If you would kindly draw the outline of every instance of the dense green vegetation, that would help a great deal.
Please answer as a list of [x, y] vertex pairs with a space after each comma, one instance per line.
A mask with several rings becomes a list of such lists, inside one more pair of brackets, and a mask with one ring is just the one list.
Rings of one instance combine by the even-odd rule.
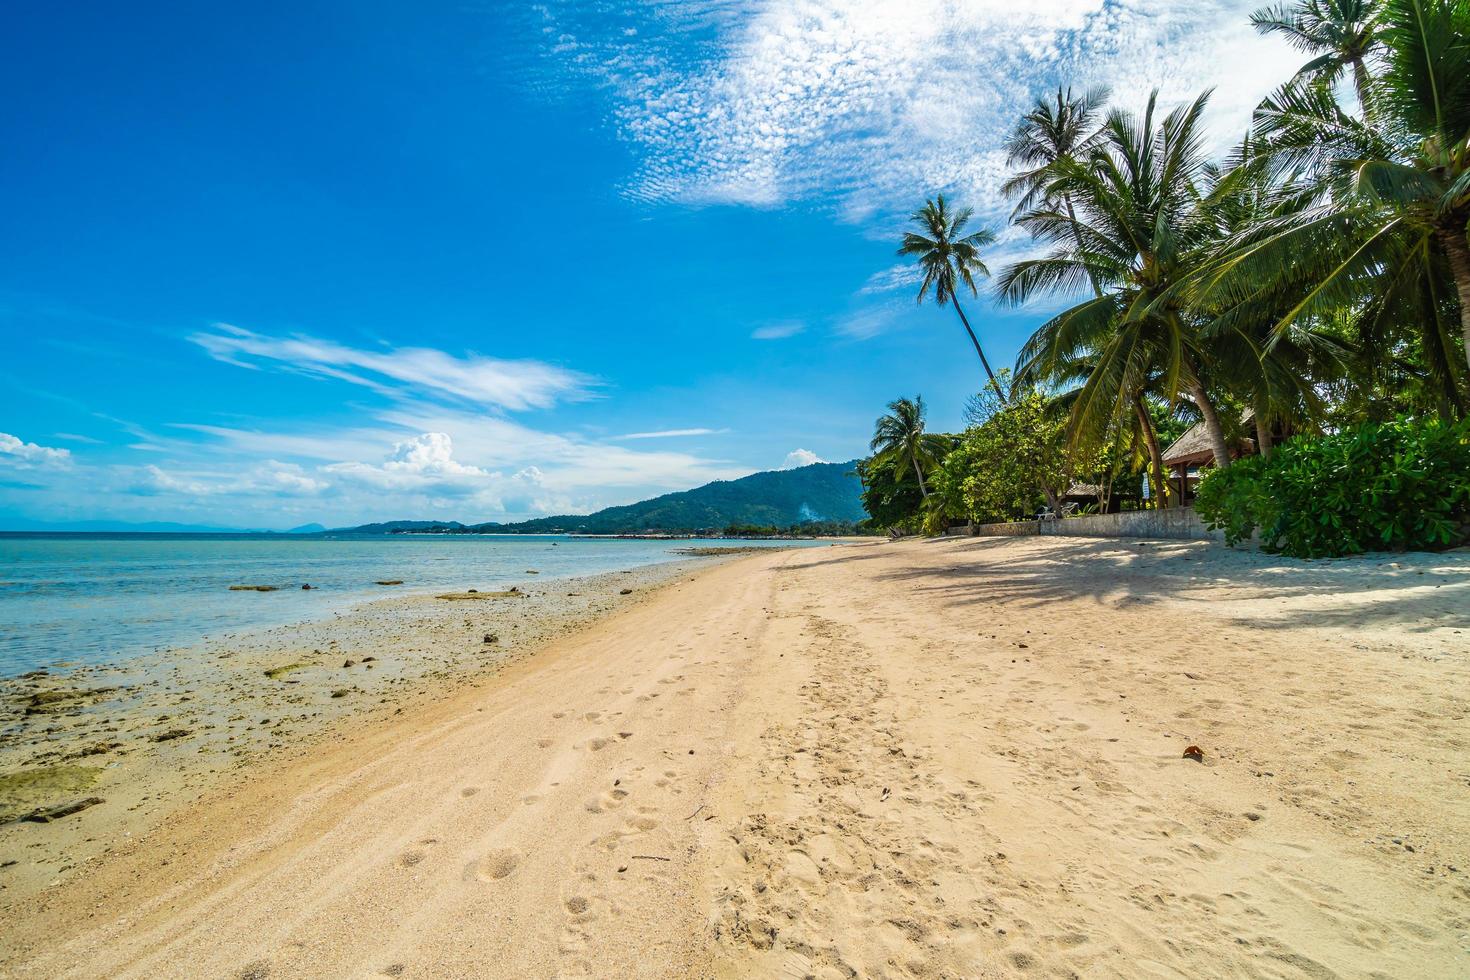
[[[935, 532], [956, 521], [1010, 519], [1071, 505], [1104, 509], [1178, 505], [1164, 471], [1163, 451], [1191, 424], [1214, 462], [1199, 491], [1215, 519], [1235, 536], [1259, 526], [1291, 554], [1315, 555], [1387, 548], [1444, 546], [1458, 539], [1465, 419], [1470, 387], [1470, 0], [1308, 0], [1255, 13], [1256, 29], [1285, 37], [1311, 59], [1257, 108], [1250, 128], [1222, 158], [1210, 159], [1203, 123], [1210, 92], [1165, 112], [1151, 96], [1140, 111], [1108, 107], [1108, 92], [1059, 90], [1024, 113], [1007, 147], [1014, 222], [1035, 241], [1034, 254], [997, 272], [992, 297], [1001, 304], [1060, 303], [1023, 346], [1012, 377], [993, 373], [958, 296], [989, 274], [980, 253], [996, 236], [939, 196], [917, 212], [898, 253], [917, 259], [923, 279], [919, 295], [954, 305], [985, 367], [984, 392], [959, 435], [925, 434], [927, 453], [905, 439], [923, 402], [895, 402], [877, 428], [874, 456], [859, 467], [871, 520], [896, 530]], [[1332, 510], [1347, 485], [1374, 496], [1361, 525]], [[1231, 464], [1241, 448], [1253, 446], [1259, 455]]]
[[718, 533], [733, 525], [758, 528], [760, 533], [850, 534], [864, 515], [854, 463], [820, 463], [789, 470], [763, 472], [732, 481], [717, 481], [692, 490], [668, 494], [634, 504], [604, 509], [589, 515], [561, 515], [508, 524], [492, 523], [466, 525], [455, 522], [395, 522], [349, 529], [360, 533], [539, 533], [570, 532], [596, 534], [624, 534], [654, 532], [682, 533], [700, 531]]
[[1253, 456], [1204, 482], [1196, 509], [1211, 526], [1222, 528], [1232, 544], [1259, 532], [1262, 547], [1300, 557], [1336, 556], [1382, 549], [1422, 549], [1448, 546], [1462, 539], [1470, 528], [1470, 421], [1449, 424], [1434, 420], [1364, 424], [1316, 439], [1294, 439], [1283, 444], [1271, 457]]

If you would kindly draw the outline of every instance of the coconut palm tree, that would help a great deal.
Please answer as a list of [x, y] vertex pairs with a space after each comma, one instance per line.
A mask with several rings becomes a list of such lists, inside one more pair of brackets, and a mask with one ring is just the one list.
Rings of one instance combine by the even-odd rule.
[[[1018, 201], [1011, 217], [1018, 218], [1045, 198], [1047, 188], [1057, 176], [1057, 167], [1061, 162], [1084, 160], [1093, 152], [1099, 138], [1097, 119], [1110, 94], [1106, 88], [1091, 88], [1080, 96], [1059, 87], [1054, 98], [1042, 98], [1023, 116], [1006, 145], [1007, 165], [1021, 169], [1002, 184], [1002, 192]], [[1133, 417], [1138, 422], [1141, 443], [1147, 451], [1155, 483], [1161, 482], [1162, 466], [1159, 444], [1146, 403], [1143, 389], [1134, 392]], [[1050, 203], [1065, 214], [1075, 231], [1076, 215], [1069, 194], [1063, 193], [1060, 199]], [[1089, 282], [1095, 297], [1103, 295], [1099, 283], [1089, 275]], [[1042, 379], [1017, 376], [1017, 380], [1036, 385]]]
[[[1026, 378], [1048, 378], [1081, 359], [1090, 367], [1071, 411], [1073, 439], [1097, 440], [1109, 427], [1141, 412], [1140, 395], [1153, 383], [1172, 401], [1186, 392], [1200, 413], [1219, 467], [1229, 466], [1230, 455], [1219, 416], [1207, 385], [1210, 354], [1201, 337], [1202, 317], [1186, 303], [1181, 288], [1210, 247], [1216, 221], [1204, 204], [1205, 164], [1201, 123], [1209, 93], [1157, 120], [1155, 91], [1141, 117], [1120, 110], [1110, 113], [1087, 160], [1059, 162], [1041, 203], [1019, 218], [1038, 240], [1052, 246], [1049, 255], [1016, 263], [1002, 273], [997, 290], [1003, 300], [1019, 304], [1039, 294], [1073, 295], [1094, 283], [1099, 294], [1044, 322], [1022, 349], [1017, 373]], [[1055, 205], [1065, 194], [1073, 203], [1073, 214]]]
[[979, 341], [959, 302], [958, 289], [967, 286], [972, 296], [977, 294], [974, 275], [989, 276], [989, 271], [980, 257], [980, 249], [993, 243], [996, 236], [986, 228], [966, 234], [965, 229], [973, 214], [973, 209], [963, 208], [951, 213], [944, 196], [940, 194], [911, 216], [924, 233], [906, 232], [897, 255], [915, 257], [924, 273], [916, 300], [921, 304], [932, 288], [935, 301], [941, 306], [952, 303], [979, 357], [990, 384], [1005, 398]]
[[944, 438], [925, 432], [925, 410], [921, 395], [912, 400], [903, 397], [888, 404], [888, 412], [875, 422], [875, 433], [870, 446], [877, 460], [893, 463], [895, 474], [901, 477], [908, 468], [912, 466], [923, 499], [927, 500], [929, 493], [924, 474], [926, 470], [932, 471], [944, 449]]
[[[1093, 88], [1080, 95], [1059, 87], [1054, 98], [1040, 98], [1022, 118], [1005, 144], [1007, 165], [1019, 171], [1002, 184], [1002, 192], [1017, 201], [1012, 217], [1017, 218], [1046, 198], [1046, 189], [1055, 177], [1055, 167], [1059, 161], [1087, 158], [1097, 139], [1097, 118], [1108, 97], [1107, 88]], [[1059, 203], [1070, 213], [1070, 201], [1064, 196]]]
[[1282, 4], [1258, 10], [1251, 15], [1251, 22], [1260, 33], [1282, 35], [1296, 48], [1315, 57], [1298, 71], [1298, 76], [1311, 78], [1327, 85], [1335, 83], [1345, 69], [1351, 71], [1355, 93], [1365, 113], [1370, 109], [1370, 76], [1366, 62], [1379, 48], [1381, 43], [1377, 35], [1378, 3], [1374, 0], [1303, 0], [1291, 5]]
[[[1262, 102], [1254, 117], [1260, 155], [1302, 204], [1239, 235], [1210, 266], [1199, 291], [1210, 302], [1240, 303], [1286, 278], [1305, 278], [1311, 282], [1298, 301], [1279, 315], [1273, 331], [1280, 336], [1300, 321], [1355, 310], [1368, 334], [1394, 323], [1415, 323], [1425, 363], [1446, 398], [1464, 410], [1460, 376], [1470, 361], [1470, 42], [1470, 4], [1462, 0], [1384, 0], [1376, 29], [1384, 47], [1380, 71], [1367, 80], [1374, 114], [1365, 120], [1343, 110], [1327, 89], [1295, 80]], [[1464, 363], [1455, 355], [1455, 331], [1462, 335]]]

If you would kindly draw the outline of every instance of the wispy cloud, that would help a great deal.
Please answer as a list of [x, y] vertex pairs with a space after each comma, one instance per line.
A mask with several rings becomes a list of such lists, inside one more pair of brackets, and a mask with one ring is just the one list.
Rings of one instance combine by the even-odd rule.
[[218, 360], [249, 368], [269, 367], [349, 382], [388, 396], [435, 395], [480, 405], [515, 410], [550, 407], [557, 402], [585, 397], [594, 381], [588, 376], [540, 361], [500, 359], [470, 354], [460, 357], [435, 349], [407, 347], [366, 350], [307, 335], [270, 336], [222, 323], [210, 331], [195, 333], [188, 338]]
[[784, 321], [778, 323], [770, 324], [759, 327], [752, 331], [751, 338], [758, 340], [773, 340], [789, 338], [805, 331], [806, 325], [799, 321]]
[[854, 340], [867, 340], [890, 330], [898, 320], [899, 314], [898, 304], [891, 301], [879, 305], [866, 307], [847, 314], [838, 319], [833, 328], [837, 335]]
[[687, 437], [729, 433], [729, 428], [716, 429], [710, 428], [686, 428], [631, 433], [614, 437], [619, 440], [634, 440], [655, 439]]
[[328, 483], [310, 475], [299, 465], [272, 460], [265, 461], [238, 472], [189, 470], [183, 471], [166, 470], [156, 464], [142, 467], [147, 480], [137, 489], [193, 496], [212, 496], [227, 495], [237, 497], [265, 496], [271, 497], [315, 495], [328, 488]]
[[1156, 86], [1166, 101], [1179, 101], [1219, 84], [1212, 119], [1222, 143], [1233, 140], [1259, 98], [1297, 68], [1298, 57], [1279, 41], [1255, 37], [1246, 19], [1260, 0], [1040, 0], [1022, 5], [1004, 0], [768, 0], [736, 5], [723, 0], [628, 5], [610, 18], [604, 5], [548, 0], [535, 14], [550, 69], [541, 76], [543, 86], [572, 78], [598, 85], [611, 96], [610, 112], [622, 136], [638, 149], [641, 163], [627, 190], [633, 198], [772, 207], [795, 200], [822, 198], [851, 222], [910, 209], [916, 197], [937, 189], [954, 188], [985, 213], [1000, 215], [1004, 138], [1025, 104], [1059, 84], [1112, 86], [1121, 105], [1137, 105]]
[[902, 289], [907, 290], [916, 288], [922, 280], [922, 273], [914, 263], [907, 263], [893, 266], [872, 274], [862, 288], [858, 291], [860, 295], [866, 295], [889, 292]]

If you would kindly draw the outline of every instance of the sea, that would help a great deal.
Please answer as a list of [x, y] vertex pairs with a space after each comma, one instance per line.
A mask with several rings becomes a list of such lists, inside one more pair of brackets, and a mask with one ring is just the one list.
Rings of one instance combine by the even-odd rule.
[[[598, 574], [682, 559], [680, 549], [738, 545], [823, 546], [824, 541], [665, 540], [538, 535], [328, 535], [0, 532], [0, 678], [39, 669], [110, 663], [227, 634], [326, 618], [366, 600], [408, 593], [500, 589], [548, 579]], [[231, 591], [231, 585], [271, 585], [275, 592]], [[385, 589], [376, 581], [401, 580], [404, 585]]]

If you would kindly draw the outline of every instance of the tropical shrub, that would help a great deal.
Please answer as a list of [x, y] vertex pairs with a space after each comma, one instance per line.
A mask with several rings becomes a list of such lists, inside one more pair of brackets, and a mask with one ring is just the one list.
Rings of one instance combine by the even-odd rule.
[[1400, 419], [1386, 423], [1370, 423], [1318, 438], [1297, 438], [1280, 445], [1270, 458], [1250, 457], [1227, 469], [1209, 472], [1200, 485], [1195, 509], [1211, 528], [1223, 529], [1232, 545], [1259, 531], [1262, 548], [1301, 558], [1333, 557], [1375, 550], [1417, 550], [1449, 547], [1466, 540], [1470, 524], [1470, 419], [1450, 424], [1437, 420]]

